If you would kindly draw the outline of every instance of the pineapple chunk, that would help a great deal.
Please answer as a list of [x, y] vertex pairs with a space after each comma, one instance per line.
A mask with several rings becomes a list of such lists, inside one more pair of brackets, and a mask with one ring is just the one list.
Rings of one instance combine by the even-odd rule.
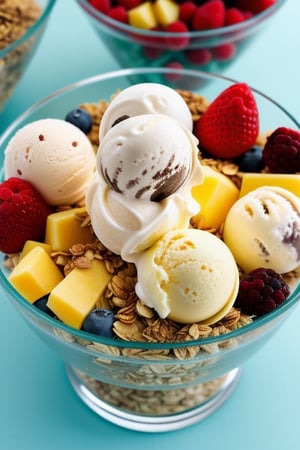
[[45, 250], [39, 246], [35, 246], [30, 252], [25, 255], [15, 267], [9, 276], [9, 281], [22, 296], [31, 303], [33, 303], [40, 298], [47, 294], [63, 279], [63, 275]]
[[199, 204], [201, 208], [200, 212], [195, 216], [192, 219], [193, 224], [199, 228], [204, 229], [208, 229], [213, 228], [218, 229], [224, 221], [227, 214], [232, 205], [239, 199], [239, 190], [229, 178], [208, 166], [203, 166], [205, 177], [203, 183], [192, 188], [192, 194], [194, 198]]
[[159, 24], [164, 27], [168, 26], [169, 24], [178, 20], [179, 16], [179, 5], [174, 2], [175, 1], [169, 0], [156, 0], [154, 4], [153, 5], [154, 13]]
[[91, 266], [85, 269], [76, 267], [51, 291], [48, 299], [47, 306], [54, 312], [56, 316], [66, 324], [75, 328], [80, 329], [85, 318], [93, 308], [102, 295], [104, 290], [113, 275], [108, 273], [105, 267], [105, 263], [101, 260], [91, 260]]
[[27, 240], [24, 245], [22, 251], [20, 255], [20, 260], [34, 248], [38, 246], [39, 247], [43, 248], [50, 257], [52, 250], [52, 249], [50, 245], [45, 243], [31, 240]]
[[82, 227], [80, 221], [76, 216], [77, 213], [81, 213], [85, 211], [85, 208], [75, 208], [51, 214], [50, 214], [47, 219], [45, 238], [45, 242], [50, 245], [53, 251], [68, 251], [74, 244], [81, 243], [83, 244], [88, 243], [92, 243], [95, 239], [92, 232], [89, 227]]
[[243, 176], [241, 188], [240, 193], [240, 197], [242, 197], [251, 191], [256, 189], [260, 187], [269, 186], [277, 186], [288, 190], [295, 194], [296, 196], [300, 197], [300, 179], [299, 174], [288, 174], [256, 173], [245, 173]]
[[143, 3], [136, 7], [129, 10], [128, 13], [128, 20], [130, 25], [134, 27], [145, 29], [150, 29], [156, 27], [158, 23], [155, 16], [152, 3], [148, 1]]

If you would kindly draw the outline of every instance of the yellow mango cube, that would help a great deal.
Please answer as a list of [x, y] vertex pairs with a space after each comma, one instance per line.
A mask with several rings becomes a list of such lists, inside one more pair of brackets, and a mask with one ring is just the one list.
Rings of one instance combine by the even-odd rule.
[[66, 324], [75, 328], [80, 329], [85, 318], [93, 308], [102, 295], [112, 275], [107, 272], [103, 261], [94, 259], [91, 263], [90, 267], [85, 269], [76, 267], [53, 289], [49, 296], [47, 305], [56, 315], [56, 316]]
[[53, 251], [68, 251], [74, 244], [81, 243], [83, 244], [90, 243], [95, 239], [89, 227], [82, 227], [80, 221], [75, 214], [82, 213], [86, 208], [74, 208], [72, 209], [50, 214], [47, 218], [45, 237], [45, 242], [50, 245]]
[[243, 177], [240, 192], [240, 197], [242, 197], [251, 191], [256, 189], [260, 187], [269, 186], [277, 186], [288, 190], [295, 194], [296, 196], [300, 197], [300, 178], [299, 174], [288, 174], [256, 173], [247, 173], [243, 175]]
[[161, 26], [165, 27], [171, 23], [177, 20], [178, 20], [179, 14], [179, 5], [174, 2], [175, 1], [169, 0], [156, 0], [154, 4], [153, 5], [154, 13], [156, 17], [157, 21]]
[[200, 212], [192, 218], [193, 225], [203, 229], [209, 229], [213, 228], [218, 229], [224, 221], [227, 214], [232, 205], [239, 199], [239, 191], [232, 181], [224, 175], [208, 166], [203, 166], [204, 173], [205, 175], [203, 183], [192, 188], [192, 195], [199, 204], [201, 208]]
[[26, 241], [23, 247], [22, 251], [20, 255], [20, 260], [34, 248], [38, 246], [39, 247], [43, 248], [50, 257], [52, 250], [52, 249], [50, 245], [45, 243], [31, 240], [27, 240], [29, 241]]
[[22, 296], [31, 303], [33, 303], [40, 298], [47, 294], [63, 279], [63, 275], [45, 250], [39, 246], [35, 246], [32, 250], [23, 257], [15, 267], [9, 276], [9, 281]]
[[155, 16], [152, 3], [148, 1], [143, 3], [136, 7], [128, 10], [128, 21], [131, 26], [144, 29], [150, 29], [156, 27], [158, 23]]

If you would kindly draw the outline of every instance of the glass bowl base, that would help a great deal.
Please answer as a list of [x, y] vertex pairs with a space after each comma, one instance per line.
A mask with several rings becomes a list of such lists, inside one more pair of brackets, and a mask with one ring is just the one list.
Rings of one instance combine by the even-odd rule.
[[[216, 411], [234, 391], [240, 378], [241, 369], [237, 368], [218, 378], [196, 386], [191, 386], [179, 389], [167, 390], [162, 391], [142, 389], [130, 389], [107, 384], [92, 378], [67, 365], [67, 374], [71, 384], [76, 393], [87, 406], [101, 417], [121, 427], [137, 431], [148, 432], [166, 432], [187, 427], [204, 419]], [[198, 404], [191, 407], [178, 407], [182, 399], [187, 396], [187, 392], [196, 400], [202, 398]], [[172, 403], [177, 405], [178, 412], [168, 414], [165, 410], [173, 411], [170, 407]], [[160, 405], [153, 401], [154, 398], [160, 399], [163, 391], [164, 404]], [[168, 408], [166, 406], [166, 397], [169, 397]], [[131, 400], [123, 400], [130, 396]], [[119, 395], [123, 397], [121, 402]], [[173, 401], [169, 402], [172, 396]]]

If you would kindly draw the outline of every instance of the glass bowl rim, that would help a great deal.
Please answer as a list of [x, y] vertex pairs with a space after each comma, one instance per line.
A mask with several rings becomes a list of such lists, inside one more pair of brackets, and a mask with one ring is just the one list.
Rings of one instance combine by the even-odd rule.
[[240, 29], [247, 30], [256, 25], [262, 22], [273, 15], [276, 11], [280, 9], [287, 0], [278, 0], [271, 6], [259, 13], [242, 22], [228, 26], [214, 29], [183, 32], [180, 33], [176, 32], [170, 32], [154, 30], [148, 30], [131, 26], [111, 18], [97, 10], [89, 4], [88, 0], [76, 0], [80, 7], [87, 13], [88, 17], [96, 20], [96, 22], [106, 26], [110, 26], [118, 32], [129, 33], [129, 34], [133, 33], [142, 37], [171, 38], [175, 38], [179, 36], [183, 38], [199, 38], [220, 37], [224, 34], [225, 35], [239, 31]]
[[[50, 327], [58, 328], [67, 333], [77, 337], [79, 339], [116, 347], [143, 349], [171, 349], [217, 343], [221, 341], [237, 338], [257, 330], [283, 315], [299, 301], [300, 291], [300, 282], [283, 304], [266, 315], [257, 318], [250, 323], [237, 329], [221, 335], [182, 342], [166, 342], [162, 343], [145, 341], [139, 342], [122, 340], [118, 338], [111, 338], [99, 336], [88, 332], [71, 327], [41, 311], [20, 295], [9, 282], [2, 269], [0, 271], [0, 285], [3, 293], [7, 292], [17, 303]], [[99, 82], [117, 78], [146, 73], [161, 73], [177, 75], [182, 72], [187, 76], [201, 77], [213, 80], [220, 80], [229, 83], [235, 83], [238, 81], [220, 74], [209, 73], [198, 70], [167, 68], [145, 68], [131, 68], [116, 70], [109, 72], [103, 73], [79, 80], [55, 91], [30, 107], [26, 110], [16, 119], [11, 124], [0, 136], [0, 148], [13, 131], [17, 129], [20, 123], [41, 107], [50, 101], [64, 94], [76, 89]], [[256, 94], [271, 103], [278, 108], [300, 129], [300, 123], [286, 110], [281, 105], [271, 98], [258, 90], [250, 86], [251, 90]]]
[[47, 0], [47, 3], [42, 12], [40, 16], [28, 30], [18, 39], [0, 51], [0, 59], [3, 58], [12, 51], [19, 46], [33, 35], [34, 35], [36, 31], [40, 28], [47, 19], [49, 16], [57, 0]]

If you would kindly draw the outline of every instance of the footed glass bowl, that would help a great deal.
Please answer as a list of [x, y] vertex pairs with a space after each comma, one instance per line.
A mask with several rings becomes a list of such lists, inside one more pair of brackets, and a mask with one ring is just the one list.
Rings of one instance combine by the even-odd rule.
[[8, 99], [12, 94], [32, 57], [43, 35], [52, 10], [55, 4], [56, 0], [36, 0], [36, 4], [41, 7], [41, 13], [39, 17], [30, 28], [28, 28], [24, 34], [16, 40], [3, 48], [5, 37], [3, 37], [3, 42], [0, 42], [0, 114]]
[[90, 5], [89, 0], [77, 0], [78, 4], [103, 43], [109, 50], [121, 68], [134, 67], [169, 67], [199, 69], [211, 72], [220, 72], [226, 69], [230, 63], [236, 60], [248, 44], [252, 42], [254, 37], [258, 37], [260, 32], [266, 28], [274, 15], [279, 12], [286, 0], [277, 0], [275, 4], [258, 14], [242, 22], [233, 25], [215, 29], [177, 33], [135, 28], [115, 20], [100, 12]]
[[[19, 295], [7, 280], [7, 271], [3, 263], [5, 256], [2, 254], [0, 275], [1, 289], [1, 301], [10, 301], [38, 336], [65, 361], [70, 382], [81, 399], [100, 416], [120, 426], [139, 431], [160, 432], [182, 428], [201, 420], [215, 411], [230, 396], [238, 381], [244, 363], [266, 343], [293, 311], [300, 299], [300, 285], [296, 286], [289, 298], [276, 310], [245, 325], [241, 323], [226, 334], [202, 338], [191, 329], [189, 339], [183, 342], [172, 343], [138, 342], [116, 338], [105, 338], [72, 328], [47, 315]], [[143, 77], [151, 75], [167, 79], [180, 75], [185, 81], [185, 86], [211, 100], [235, 81], [216, 75], [186, 70], [179, 73], [173, 69], [146, 69], [128, 69], [100, 75], [75, 83], [51, 95], [22, 114], [6, 131], [0, 139], [0, 153], [2, 160], [5, 147], [16, 131], [25, 124], [38, 119], [51, 117], [64, 118], [67, 112], [86, 102], [96, 102], [103, 99], [108, 101], [115, 92], [131, 85], [131, 75]], [[293, 117], [273, 100], [254, 90], [260, 114], [261, 130], [271, 130], [281, 125], [298, 129], [299, 125]], [[225, 325], [229, 326], [236, 319], [230, 315]], [[132, 335], [135, 336], [134, 325]]]

